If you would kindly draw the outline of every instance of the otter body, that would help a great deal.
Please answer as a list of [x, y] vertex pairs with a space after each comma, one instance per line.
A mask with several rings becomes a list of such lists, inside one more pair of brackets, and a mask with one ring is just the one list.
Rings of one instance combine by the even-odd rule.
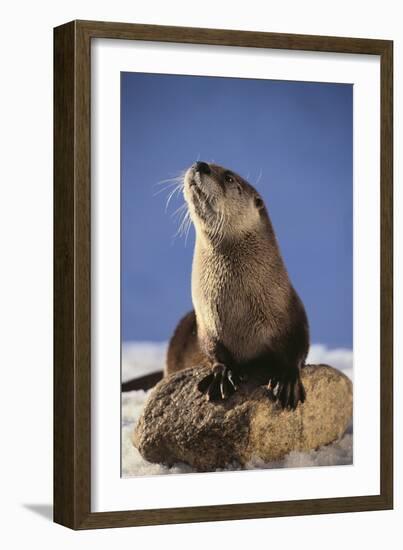
[[304, 365], [309, 347], [308, 322], [303, 305], [289, 279], [266, 207], [256, 190], [240, 176], [217, 165], [198, 162], [187, 171], [184, 181], [184, 194], [196, 232], [196, 238], [192, 274], [192, 298], [194, 310], [181, 320], [170, 342], [167, 360], [167, 374], [192, 366], [210, 364], [212, 371], [199, 385], [199, 389], [211, 400], [226, 399], [235, 391], [244, 378], [252, 377], [269, 386], [273, 396], [283, 407], [294, 408], [306, 398], [300, 378], [300, 368]]

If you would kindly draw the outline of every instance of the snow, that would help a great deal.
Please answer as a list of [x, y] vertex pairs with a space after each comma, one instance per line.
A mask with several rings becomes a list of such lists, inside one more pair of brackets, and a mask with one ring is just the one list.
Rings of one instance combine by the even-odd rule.
[[[193, 471], [188, 465], [179, 463], [170, 468], [161, 464], [152, 464], [143, 459], [130, 440], [133, 430], [140, 416], [149, 393], [142, 390], [122, 393], [122, 476], [127, 477], [151, 475], [160, 475], [184, 473], [189, 473]], [[236, 464], [229, 464], [226, 470], [245, 469], [289, 468], [317, 466], [326, 466], [346, 464], [353, 464], [353, 432], [351, 424], [344, 436], [340, 440], [311, 452], [291, 452], [283, 460], [270, 463], [265, 463], [258, 459], [249, 463], [242, 468]], [[167, 344], [151, 342], [132, 342], [123, 346], [122, 353], [122, 382], [153, 372], [163, 370]], [[322, 363], [328, 364], [342, 371], [352, 379], [353, 369], [353, 358], [352, 351], [348, 349], [329, 349], [325, 346], [320, 344], [311, 345], [307, 363], [317, 364]]]
[[327, 346], [319, 344], [313, 344], [310, 349], [307, 360], [307, 364], [327, 364], [344, 372], [353, 381], [353, 352], [349, 349], [341, 348], [329, 349]]
[[167, 342], [129, 342], [122, 345], [122, 383], [156, 371], [163, 370], [164, 366], [167, 349]]

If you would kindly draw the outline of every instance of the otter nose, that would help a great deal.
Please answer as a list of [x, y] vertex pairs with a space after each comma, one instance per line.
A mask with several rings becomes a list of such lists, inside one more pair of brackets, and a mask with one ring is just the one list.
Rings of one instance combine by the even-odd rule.
[[202, 174], [206, 174], [207, 175], [211, 173], [211, 171], [209, 165], [205, 162], [199, 161], [195, 163], [195, 171], [196, 171]]

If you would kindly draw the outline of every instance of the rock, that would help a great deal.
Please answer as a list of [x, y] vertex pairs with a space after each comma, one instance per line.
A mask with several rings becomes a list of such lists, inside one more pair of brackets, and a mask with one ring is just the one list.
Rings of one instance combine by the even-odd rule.
[[270, 400], [266, 387], [245, 384], [225, 402], [211, 403], [197, 390], [197, 383], [209, 372], [206, 367], [187, 369], [160, 381], [150, 395], [133, 435], [133, 442], [143, 457], [150, 462], [171, 465], [182, 461], [199, 471], [212, 471], [232, 463], [243, 465], [256, 458], [266, 462], [279, 460], [292, 451], [308, 451], [333, 442], [343, 435], [352, 418], [352, 382], [342, 373], [328, 365], [305, 366], [301, 373], [307, 396], [306, 401], [294, 411], [285, 411]]

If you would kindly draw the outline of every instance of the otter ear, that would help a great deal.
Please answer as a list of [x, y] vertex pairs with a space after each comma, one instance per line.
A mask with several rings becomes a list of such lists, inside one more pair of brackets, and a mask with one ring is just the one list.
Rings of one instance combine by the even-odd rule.
[[264, 207], [264, 203], [263, 201], [259, 196], [255, 196], [255, 205], [259, 210], [263, 208]]

